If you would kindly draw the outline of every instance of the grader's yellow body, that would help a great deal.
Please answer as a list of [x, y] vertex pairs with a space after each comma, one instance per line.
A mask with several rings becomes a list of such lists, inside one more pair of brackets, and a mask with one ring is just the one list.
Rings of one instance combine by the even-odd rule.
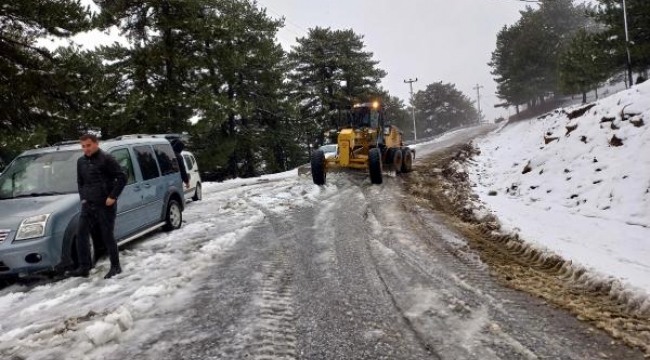
[[412, 171], [412, 164], [415, 153], [412, 149], [403, 145], [402, 134], [396, 126], [384, 126], [384, 110], [379, 102], [356, 104], [346, 113], [346, 123], [341, 128], [329, 133], [329, 138], [335, 138], [338, 148], [336, 156], [327, 159], [322, 151], [317, 151], [313, 154], [311, 164], [312, 175], [314, 183], [318, 185], [325, 185], [327, 172], [333, 169], [350, 169], [368, 171], [372, 184], [381, 184], [383, 180], [383, 172], [385, 167], [399, 173], [404, 173]]

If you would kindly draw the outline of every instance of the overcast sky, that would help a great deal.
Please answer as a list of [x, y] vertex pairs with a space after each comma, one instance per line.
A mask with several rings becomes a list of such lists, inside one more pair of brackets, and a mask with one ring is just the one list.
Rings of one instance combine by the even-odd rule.
[[286, 25], [279, 35], [279, 39], [285, 47], [293, 43], [296, 36], [305, 36], [307, 29], [318, 26], [340, 29], [352, 28], [355, 32], [364, 35], [368, 50], [373, 52], [381, 67], [389, 73], [382, 83], [391, 93], [405, 99], [409, 99], [408, 86], [402, 82], [408, 78], [418, 78], [419, 82], [414, 84], [415, 90], [424, 89], [426, 85], [438, 81], [455, 83], [460, 90], [475, 99], [477, 93], [473, 89], [477, 83], [484, 86], [482, 105], [487, 118], [492, 120], [501, 114], [507, 115], [507, 111], [493, 107], [498, 100], [494, 95], [496, 88], [488, 63], [495, 46], [497, 32], [506, 24], [513, 24], [519, 17], [519, 11], [524, 9], [526, 4], [515, 0], [340, 0], [258, 0], [261, 5], [267, 8], [271, 17], [286, 16]]

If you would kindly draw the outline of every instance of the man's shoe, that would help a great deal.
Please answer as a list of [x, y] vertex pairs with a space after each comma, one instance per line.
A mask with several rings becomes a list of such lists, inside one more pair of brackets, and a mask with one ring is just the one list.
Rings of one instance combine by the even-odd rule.
[[89, 275], [89, 269], [83, 268], [78, 268], [76, 269], [71, 271], [66, 274], [71, 277], [80, 277], [87, 278]]
[[109, 271], [104, 277], [104, 279], [109, 279], [121, 273], [122, 271], [121, 267], [119, 266], [115, 266], [117, 267], [111, 267]]

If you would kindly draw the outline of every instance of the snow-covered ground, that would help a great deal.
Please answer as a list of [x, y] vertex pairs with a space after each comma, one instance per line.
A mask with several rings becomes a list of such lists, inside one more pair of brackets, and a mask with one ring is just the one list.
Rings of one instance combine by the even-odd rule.
[[131, 244], [121, 251], [121, 260], [124, 273], [113, 279], [104, 281], [103, 276], [109, 266], [107, 259], [101, 260], [88, 279], [73, 278], [57, 281], [46, 280], [26, 285], [18, 284], [0, 290], [0, 358], [43, 359], [98, 359], [111, 352], [122, 343], [133, 342], [142, 344], [179, 321], [178, 311], [188, 305], [207, 270], [219, 257], [265, 218], [265, 213], [281, 213], [292, 207], [310, 205], [315, 195], [332, 190], [333, 186], [323, 189], [313, 186], [310, 178], [298, 178], [296, 170], [285, 173], [252, 179], [239, 179], [222, 183], [204, 183], [204, 198], [202, 202], [189, 203], [184, 213], [185, 223], [181, 230], [168, 233], [158, 233]]
[[540, 120], [532, 120], [508, 125], [486, 137], [477, 143], [482, 153], [470, 167], [471, 179], [477, 186], [477, 192], [498, 217], [506, 230], [518, 233], [522, 239], [536, 244], [610, 279], [614, 278], [629, 287], [650, 295], [650, 172], [650, 83], [646, 83], [601, 100], [583, 114], [575, 113], [581, 106], [559, 110]]
[[475, 127], [460, 127], [439, 135], [433, 139], [422, 142], [414, 144], [408, 146], [415, 150], [417, 158], [423, 158], [435, 151], [439, 146], [443, 146], [447, 142], [455, 142], [460, 137], [468, 131], [468, 129], [481, 129], [477, 126]]
[[[611, 83], [607, 82], [598, 88], [598, 95], [595, 91], [587, 92], [587, 102], [593, 102], [616, 94], [627, 89], [627, 85], [625, 81]], [[567, 97], [567, 103], [562, 106], [569, 106], [578, 105], [582, 103], [582, 94], [576, 94], [571, 97]]]
[[[88, 279], [69, 279], [13, 285], [0, 290], [0, 359], [56, 360], [61, 359], [262, 359], [303, 357], [421, 359], [437, 354], [446, 359], [593, 358], [627, 354], [600, 334], [588, 334], [587, 327], [566, 314], [494, 283], [476, 255], [457, 256], [467, 244], [444, 226], [434, 213], [404, 211], [401, 182], [388, 177], [382, 187], [371, 187], [366, 175], [329, 174], [326, 187], [313, 186], [311, 176], [298, 176], [297, 170], [280, 174], [204, 185], [204, 201], [187, 204], [183, 229], [170, 233], [156, 233], [129, 245], [120, 254], [125, 272], [110, 281], [102, 278], [109, 265], [104, 258]], [[474, 128], [441, 137], [430, 148], [465, 142], [488, 129]]]

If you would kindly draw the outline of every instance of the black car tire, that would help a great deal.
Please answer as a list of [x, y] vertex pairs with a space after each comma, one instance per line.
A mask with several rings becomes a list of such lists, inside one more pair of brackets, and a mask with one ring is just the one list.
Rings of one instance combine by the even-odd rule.
[[171, 199], [168, 204], [167, 209], [165, 221], [165, 225], [163, 226], [163, 230], [168, 231], [172, 231], [180, 228], [182, 224], [182, 208], [180, 204], [177, 200]]
[[200, 183], [197, 183], [194, 196], [192, 198], [193, 201], [198, 201], [202, 200], [202, 187]]

